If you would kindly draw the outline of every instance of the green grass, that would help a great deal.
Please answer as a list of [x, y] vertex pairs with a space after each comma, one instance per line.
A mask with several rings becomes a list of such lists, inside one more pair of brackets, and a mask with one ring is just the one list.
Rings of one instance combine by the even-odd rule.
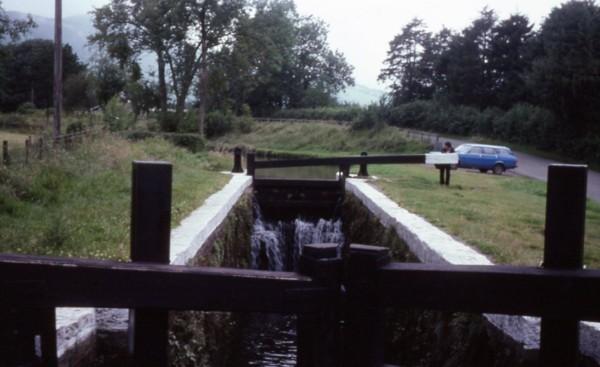
[[[422, 216], [433, 224], [466, 243], [475, 247], [498, 263], [536, 266], [541, 262], [543, 255], [546, 195], [546, 183], [520, 177], [486, 175], [460, 170], [452, 172], [452, 181], [449, 187], [440, 186], [438, 171], [431, 167], [417, 166], [369, 166], [369, 172], [381, 178], [375, 184], [393, 200], [406, 209]], [[600, 268], [600, 205], [588, 200], [585, 246], [585, 264], [593, 268]]]
[[352, 131], [349, 127], [340, 125], [321, 123], [282, 123], [276, 122], [270, 123], [256, 122], [250, 134], [232, 133], [212, 141], [212, 145], [216, 148], [242, 145], [275, 153], [289, 153], [312, 156], [326, 155], [330, 156], [335, 155], [359, 154], [364, 151], [371, 153], [396, 153], [423, 152], [427, 150], [424, 145], [406, 140], [404, 134], [397, 128], [387, 127], [380, 131]]
[[174, 167], [172, 225], [177, 225], [182, 218], [201, 204], [210, 195], [222, 187], [230, 179], [218, 172], [229, 168], [231, 157], [205, 153], [193, 154], [159, 139], [150, 139], [137, 143], [131, 143], [112, 135], [107, 135], [88, 142], [69, 152], [60, 152], [51, 158], [23, 167], [0, 168], [0, 252], [5, 252], [74, 257], [125, 260], [129, 258], [129, 231], [131, 176], [131, 161], [136, 160], [164, 160], [172, 162]]

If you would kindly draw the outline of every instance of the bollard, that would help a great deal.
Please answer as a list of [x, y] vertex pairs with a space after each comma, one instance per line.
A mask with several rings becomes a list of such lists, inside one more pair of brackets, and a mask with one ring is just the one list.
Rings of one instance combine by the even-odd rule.
[[[366, 163], [361, 163], [360, 166], [358, 174], [359, 177], [367, 177], [369, 176]], [[365, 157], [369, 155], [368, 154], [367, 152], [363, 152], [362, 151], [361, 156]]]
[[338, 244], [311, 244], [304, 246], [299, 262], [299, 273], [313, 278], [317, 283], [330, 289], [333, 298], [323, 310], [316, 314], [304, 314], [298, 316], [297, 331], [298, 341], [297, 366], [302, 367], [323, 367], [338, 366], [340, 361], [339, 328], [340, 324], [339, 303], [339, 293], [341, 281], [342, 260], [338, 255]]
[[[171, 210], [172, 180], [172, 164], [164, 162], [141, 162], [137, 161], [133, 163], [132, 180], [131, 229], [131, 261], [138, 262], [168, 264], [170, 255], [170, 232]], [[168, 311], [147, 309], [130, 310], [129, 343], [130, 353], [133, 357], [133, 365], [137, 367], [148, 366], [166, 367], [168, 363]]]
[[238, 147], [234, 148], [234, 165], [232, 171], [232, 173], [242, 173], [243, 171], [241, 159], [242, 150]]
[[[587, 191], [587, 166], [575, 165], [550, 165], [548, 171], [547, 198], [546, 214], [544, 260], [543, 267], [549, 269], [581, 269], [583, 265], [583, 256]], [[540, 366], [549, 367], [574, 367], [579, 365], [579, 321], [567, 318], [559, 319], [543, 317], [541, 323]], [[565, 309], [565, 316], [570, 313]]]
[[8, 141], [3, 141], [3, 146], [2, 150], [3, 156], [3, 163], [5, 166], [9, 166], [10, 164], [10, 158], [8, 150]]
[[345, 165], [340, 165], [339, 169], [342, 173], [345, 178], [349, 177], [350, 175], [350, 165], [344, 164]]
[[246, 166], [247, 164], [247, 175], [254, 177], [255, 173], [255, 164], [254, 166], [255, 160], [255, 152], [248, 152], [247, 155], [246, 160], [247, 158]]
[[343, 338], [346, 342], [343, 353], [345, 360], [343, 365], [351, 367], [382, 367], [384, 363], [384, 309], [380, 305], [377, 286], [377, 269], [390, 263], [389, 249], [382, 247], [351, 244], [350, 249], [347, 276], [347, 296], [346, 327]]

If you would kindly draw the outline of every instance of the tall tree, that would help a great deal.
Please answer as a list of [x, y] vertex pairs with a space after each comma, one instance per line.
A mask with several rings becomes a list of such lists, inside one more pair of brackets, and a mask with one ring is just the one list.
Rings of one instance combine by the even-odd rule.
[[[177, 119], [181, 118], [191, 87], [198, 76], [200, 80], [200, 103], [199, 130], [203, 131], [202, 127], [204, 115], [206, 72], [211, 51], [220, 45], [231, 31], [235, 20], [243, 9], [244, 0], [112, 0], [110, 4], [96, 10], [94, 24], [98, 31], [90, 40], [106, 48], [111, 56], [118, 58], [123, 65], [137, 59], [143, 52], [151, 52], [155, 54], [157, 62], [161, 108], [164, 117], [168, 108], [169, 90], [174, 95]], [[170, 75], [170, 88], [167, 80]]]
[[390, 48], [387, 59], [384, 62], [385, 66], [382, 70], [379, 76], [379, 80], [384, 81], [390, 81], [395, 104], [403, 103], [419, 99], [424, 99], [431, 98], [432, 94], [432, 70], [423, 63], [424, 51], [427, 46], [431, 44], [431, 33], [427, 32], [424, 22], [417, 17], [403, 27], [402, 32], [396, 36], [390, 43]]
[[491, 47], [490, 62], [494, 72], [494, 76], [493, 91], [496, 96], [498, 106], [506, 109], [518, 102], [523, 102], [527, 100], [527, 93], [525, 81], [525, 74], [531, 64], [531, 40], [533, 36], [533, 26], [527, 17], [522, 15], [513, 15], [506, 19], [500, 22], [494, 29]]
[[[48, 40], [33, 39], [16, 44], [7, 45], [1, 48], [6, 56], [2, 63], [2, 69], [6, 71], [7, 79], [0, 95], [0, 105], [2, 110], [9, 111], [15, 110], [21, 103], [30, 102], [40, 108], [47, 108], [53, 105], [53, 79], [54, 65], [52, 61], [54, 53], [54, 43]], [[65, 78], [78, 74], [86, 69], [69, 45], [64, 45], [63, 50], [63, 64]]]
[[243, 106], [246, 102], [256, 114], [265, 115], [282, 108], [309, 107], [324, 105], [332, 102], [336, 93], [347, 86], [353, 84], [352, 69], [341, 53], [331, 50], [327, 42], [327, 28], [323, 22], [315, 18], [298, 16], [293, 1], [256, 1], [253, 9], [237, 23], [234, 43], [221, 50], [218, 56], [218, 64], [213, 68], [210, 78], [212, 96], [221, 96], [219, 102], [230, 103], [239, 113]]
[[557, 113], [563, 121], [568, 121], [571, 125], [569, 131], [582, 135], [593, 131], [600, 132], [600, 8], [592, 1], [570, 1], [553, 10], [542, 25], [539, 36], [542, 55], [534, 61], [532, 72], [529, 76], [530, 86], [543, 105]]

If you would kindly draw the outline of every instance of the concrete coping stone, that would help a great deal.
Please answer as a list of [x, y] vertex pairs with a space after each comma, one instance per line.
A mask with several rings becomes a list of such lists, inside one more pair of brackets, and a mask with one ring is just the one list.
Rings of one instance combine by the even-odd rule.
[[[421, 217], [408, 211], [400, 206], [370, 184], [368, 180], [349, 178], [346, 182], [346, 190], [359, 199], [380, 221], [387, 228], [392, 227], [417, 258], [424, 263], [432, 263], [460, 265], [495, 265], [487, 257], [444, 232]], [[532, 350], [539, 349], [540, 337], [540, 319], [535, 317], [485, 314], [486, 319], [493, 325], [522, 346], [526, 350]], [[600, 323], [581, 322], [580, 335], [580, 349], [583, 354], [592, 358], [600, 363]]]

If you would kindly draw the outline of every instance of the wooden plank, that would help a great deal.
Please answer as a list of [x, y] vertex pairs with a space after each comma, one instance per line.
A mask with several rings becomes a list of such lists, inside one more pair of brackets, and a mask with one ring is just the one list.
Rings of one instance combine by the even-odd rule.
[[374, 155], [372, 156], [359, 156], [345, 157], [323, 158], [296, 159], [288, 160], [262, 161], [254, 161], [254, 169], [267, 168], [301, 167], [306, 166], [340, 166], [366, 164], [425, 164], [425, 155]]
[[137, 263], [125, 263], [95, 260], [67, 259], [13, 255], [0, 255], [0, 307], [91, 307], [136, 308], [245, 312], [295, 313], [316, 312], [334, 296], [325, 288], [313, 282], [311, 278], [292, 273], [220, 268], [203, 268]]
[[379, 290], [387, 307], [408, 308], [463, 312], [542, 316], [551, 316], [559, 319], [576, 318], [583, 320], [600, 321], [600, 270], [551, 270], [529, 267], [495, 266], [455, 266], [434, 264], [393, 263], [380, 270], [378, 281]]
[[[547, 200], [545, 232], [544, 260], [543, 267], [549, 269], [581, 269], [583, 265], [583, 258], [587, 196], [587, 166], [571, 165], [551, 165], [548, 170]], [[579, 322], [577, 318], [563, 318], [559, 319], [544, 317], [541, 324], [541, 342], [540, 359], [541, 365], [551, 367], [576, 367], [579, 363]]]

